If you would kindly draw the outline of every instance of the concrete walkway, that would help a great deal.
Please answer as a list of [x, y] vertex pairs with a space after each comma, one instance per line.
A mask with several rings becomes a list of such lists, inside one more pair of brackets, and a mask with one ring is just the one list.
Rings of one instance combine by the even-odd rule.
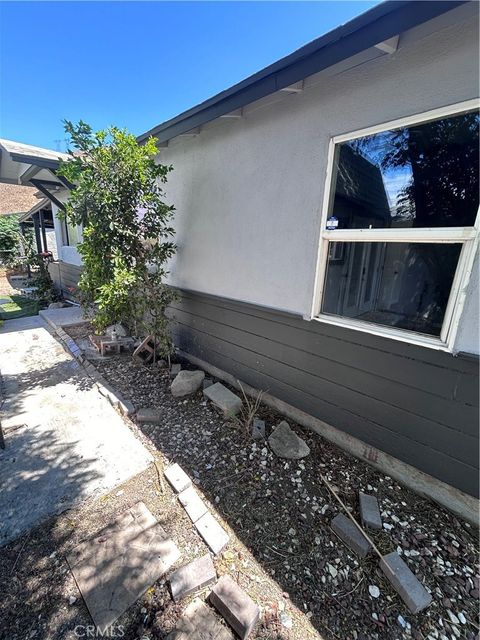
[[4, 400], [1, 417], [6, 444], [5, 450], [0, 450], [0, 546], [11, 540], [48, 517], [61, 512], [90, 495], [104, 493], [146, 468], [151, 461], [151, 456], [107, 401], [100, 394], [75, 360], [67, 354], [49, 332], [43, 320], [36, 316], [8, 321], [0, 328], [0, 367]]

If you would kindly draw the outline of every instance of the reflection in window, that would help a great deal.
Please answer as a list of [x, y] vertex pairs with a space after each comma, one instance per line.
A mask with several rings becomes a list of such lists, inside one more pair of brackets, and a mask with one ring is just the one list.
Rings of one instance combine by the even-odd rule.
[[450, 292], [461, 249], [461, 244], [346, 242], [335, 242], [330, 244], [330, 249], [322, 308], [322, 312], [436, 336], [440, 336], [441, 329]]
[[338, 145], [335, 170], [336, 178], [332, 214], [339, 218], [339, 229], [389, 228], [473, 226], [479, 205], [479, 116], [477, 111], [463, 114], [387, 131], [346, 142]]

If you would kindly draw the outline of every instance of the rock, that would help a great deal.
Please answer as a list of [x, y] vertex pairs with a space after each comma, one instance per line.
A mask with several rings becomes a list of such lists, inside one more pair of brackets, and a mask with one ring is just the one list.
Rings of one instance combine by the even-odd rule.
[[278, 616], [280, 624], [284, 627], [290, 630], [293, 626], [293, 621], [291, 617], [284, 611], [281, 611]]
[[451, 622], [454, 624], [460, 624], [460, 621], [458, 617], [450, 610], [447, 611], [447, 612]]
[[214, 587], [209, 597], [211, 603], [225, 619], [239, 636], [243, 640], [248, 637], [256, 625], [260, 617], [260, 609], [246, 593], [229, 576], [225, 574], [220, 579]]
[[252, 437], [254, 440], [258, 440], [266, 438], [265, 437], [265, 422], [262, 420], [256, 418], [253, 420], [252, 431]]
[[174, 378], [180, 373], [181, 369], [181, 365], [179, 364], [172, 364], [170, 370], [170, 377], [173, 378]]
[[205, 376], [204, 372], [199, 370], [193, 371], [181, 370], [171, 384], [171, 392], [174, 397], [183, 397], [195, 393], [201, 386]]
[[69, 599], [69, 604], [72, 605], [76, 602], [77, 598], [74, 596], [70, 596]]
[[213, 385], [214, 383], [212, 379], [205, 377], [203, 381], [202, 386], [204, 390]]
[[289, 425], [286, 421], [282, 421], [273, 432], [268, 439], [268, 443], [273, 452], [279, 457], [289, 459], [300, 459], [306, 456], [310, 453], [310, 449], [306, 443], [292, 431]]
[[65, 303], [61, 302], [53, 302], [48, 305], [48, 309], [56, 309], [63, 308], [67, 306], [70, 306]]
[[331, 564], [329, 562], [328, 567], [328, 568], [330, 575], [333, 577], [331, 578], [336, 578], [338, 574], [338, 572], [336, 568]]
[[339, 513], [331, 522], [331, 528], [340, 538], [344, 542], [362, 558], [368, 554], [371, 548], [371, 544], [353, 522], [343, 514]]
[[119, 323], [108, 326], [105, 330], [105, 335], [112, 339], [119, 338], [123, 338], [128, 336], [128, 332], [123, 326], [122, 324]]
[[184, 597], [202, 589], [216, 580], [216, 571], [211, 558], [208, 553], [173, 572], [169, 579], [173, 599], [177, 602]]
[[383, 556], [380, 562], [380, 567], [387, 578], [408, 607], [412, 613], [416, 614], [428, 606], [432, 600], [431, 596], [396, 552]]
[[136, 416], [138, 423], [145, 423], [156, 424], [160, 423], [161, 419], [161, 414], [159, 410], [150, 408], [142, 408], [138, 410]]
[[204, 390], [204, 396], [220, 409], [227, 418], [238, 413], [242, 407], [242, 400], [223, 385], [220, 383], [216, 383]]
[[380, 595], [380, 589], [375, 585], [369, 585], [369, 587], [368, 587], [370, 595], [374, 598], [378, 598]]
[[373, 529], [382, 530], [382, 521], [377, 498], [371, 495], [359, 492], [360, 511], [362, 523], [365, 527], [369, 527]]
[[406, 628], [407, 624], [407, 623], [404, 618], [400, 615], [398, 615], [397, 620], [398, 624], [403, 628]]

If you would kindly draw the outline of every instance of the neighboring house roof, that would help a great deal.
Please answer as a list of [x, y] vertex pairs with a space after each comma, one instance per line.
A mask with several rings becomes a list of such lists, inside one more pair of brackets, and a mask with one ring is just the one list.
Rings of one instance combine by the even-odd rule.
[[55, 195], [57, 191], [72, 187], [68, 180], [56, 174], [60, 161], [70, 159], [68, 154], [4, 139], [0, 139], [0, 183], [30, 186], [34, 187], [60, 208], [65, 207]]
[[61, 152], [25, 144], [5, 139], [0, 139], [0, 146], [9, 153], [11, 157], [19, 162], [23, 162], [29, 164], [33, 159], [38, 166], [43, 166], [47, 168], [58, 168], [59, 159], [69, 160], [69, 155]]
[[38, 204], [38, 198], [36, 197], [37, 189], [33, 187], [9, 184], [4, 184], [0, 183], [0, 215], [6, 215], [15, 213], [22, 214], [29, 211]]
[[372, 47], [379, 45], [405, 31], [426, 22], [467, 2], [468, 0], [453, 1], [443, 0], [420, 1], [416, 0], [389, 0], [378, 5], [345, 24], [340, 26], [228, 89], [192, 108], [138, 136], [137, 141], [142, 142], [152, 135], [161, 143], [188, 132], [219, 117], [224, 116], [268, 95], [292, 86], [308, 77]]
[[51, 209], [51, 202], [49, 198], [43, 198], [37, 195], [37, 202], [32, 206], [30, 210], [29, 210], [19, 217], [19, 222], [26, 222], [30, 220], [34, 214], [43, 209]]

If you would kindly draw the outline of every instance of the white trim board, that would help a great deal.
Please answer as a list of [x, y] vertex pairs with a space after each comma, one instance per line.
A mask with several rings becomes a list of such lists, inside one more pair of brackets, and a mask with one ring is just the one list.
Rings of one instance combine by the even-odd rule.
[[[319, 218], [320, 224], [318, 249], [311, 312], [305, 319], [314, 320], [409, 343], [445, 351], [453, 352], [461, 316], [465, 301], [466, 291], [472, 271], [479, 235], [479, 211], [473, 227], [406, 229], [343, 229], [332, 231], [326, 230], [326, 221], [331, 209], [335, 177], [335, 155], [339, 144], [366, 136], [401, 127], [408, 126], [466, 112], [480, 108], [480, 99], [473, 99], [423, 112], [340, 135], [332, 136], [329, 144], [323, 203]], [[329, 242], [343, 242], [378, 242], [463, 243], [462, 248], [445, 312], [442, 329], [439, 338], [346, 317], [321, 313], [321, 305], [324, 293], [328, 259], [328, 250]]]

